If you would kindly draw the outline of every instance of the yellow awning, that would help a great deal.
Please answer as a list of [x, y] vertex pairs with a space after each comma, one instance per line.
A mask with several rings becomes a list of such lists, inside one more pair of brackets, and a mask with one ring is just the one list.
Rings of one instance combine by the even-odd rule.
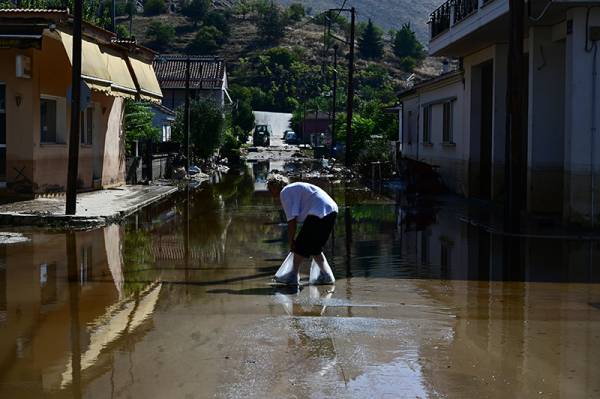
[[[104, 50], [97, 44], [84, 39], [82, 42], [82, 77], [92, 90], [100, 91], [115, 96], [130, 98], [135, 98], [137, 94], [137, 90], [128, 68], [127, 63], [123, 56], [116, 51], [106, 49]], [[70, 34], [60, 31], [58, 32], [67, 54], [70, 62], [72, 63], [72, 52], [73, 38]]]
[[[110, 89], [112, 81], [108, 68], [108, 57], [103, 53], [98, 45], [83, 39], [82, 44], [82, 77], [90, 87], [95, 90], [110, 93]], [[59, 31], [60, 37], [65, 49], [70, 62], [72, 63], [72, 53], [73, 39], [70, 34]]]
[[153, 67], [151, 63], [146, 63], [135, 58], [129, 57], [130, 62], [140, 88], [140, 97], [144, 100], [160, 103], [162, 96], [162, 92]]
[[114, 95], [124, 97], [135, 98], [137, 93], [137, 89], [128, 68], [126, 60], [115, 51], [110, 50], [105, 53], [108, 58], [108, 70], [110, 74], [112, 83], [111, 88]]

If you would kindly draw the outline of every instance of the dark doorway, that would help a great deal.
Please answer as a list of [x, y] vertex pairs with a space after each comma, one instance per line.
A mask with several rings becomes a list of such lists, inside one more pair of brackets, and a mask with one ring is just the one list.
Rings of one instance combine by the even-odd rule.
[[481, 126], [480, 130], [481, 134], [480, 161], [480, 171], [481, 171], [479, 196], [483, 199], [491, 199], [492, 175], [492, 145], [493, 123], [493, 83], [494, 79], [493, 72], [493, 63], [489, 62], [481, 66]]

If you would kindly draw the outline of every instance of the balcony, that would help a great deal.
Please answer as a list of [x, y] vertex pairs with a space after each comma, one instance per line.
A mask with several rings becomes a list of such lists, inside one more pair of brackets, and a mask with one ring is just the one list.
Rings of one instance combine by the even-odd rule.
[[508, 0], [448, 0], [438, 8], [432, 12], [428, 23], [430, 26], [430, 51], [431, 55], [445, 54], [445, 49], [453, 46], [455, 42], [474, 32], [492, 22], [508, 12]]

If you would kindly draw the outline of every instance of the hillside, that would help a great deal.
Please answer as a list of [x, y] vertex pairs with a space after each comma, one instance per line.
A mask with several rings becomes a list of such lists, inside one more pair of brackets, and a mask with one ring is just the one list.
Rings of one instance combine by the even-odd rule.
[[[393, 29], [397, 30], [403, 23], [410, 22], [419, 39], [423, 44], [427, 44], [428, 38], [428, 30], [427, 21], [431, 12], [445, 1], [443, 0], [347, 0], [346, 7], [356, 7], [359, 21], [364, 21], [370, 18], [379, 26], [386, 31]], [[292, 3], [300, 3], [307, 7], [312, 9], [312, 15], [331, 8], [338, 8], [343, 4], [343, 0], [275, 0], [281, 4], [287, 6]]]
[[[286, 27], [284, 35], [280, 42], [267, 45], [260, 44], [254, 19], [233, 15], [231, 23], [231, 32], [226, 43], [215, 53], [226, 60], [230, 72], [235, 69], [241, 58], [249, 58], [259, 54], [270, 47], [278, 45], [289, 48], [299, 47], [305, 50], [306, 62], [318, 64], [322, 62], [323, 36], [323, 27], [309, 22], [309, 17], [302, 21]], [[149, 17], [135, 15], [133, 23], [133, 34], [137, 39], [139, 43], [162, 53], [185, 53], [186, 47], [193, 39], [197, 31], [186, 17], [177, 14], [165, 14], [157, 16]], [[396, 87], [402, 86], [404, 81], [410, 74], [403, 71], [399, 68], [397, 60], [393, 55], [390, 42], [385, 42], [385, 56], [379, 61], [364, 61], [357, 57], [357, 66], [359, 70], [370, 64], [378, 64], [387, 69]], [[156, 20], [174, 27], [176, 32], [175, 38], [165, 46], [157, 46], [147, 38], [146, 33], [149, 25]], [[422, 78], [438, 74], [440, 69], [440, 63], [438, 59], [428, 58], [414, 72]], [[127, 21], [122, 21], [123, 25], [127, 25]]]

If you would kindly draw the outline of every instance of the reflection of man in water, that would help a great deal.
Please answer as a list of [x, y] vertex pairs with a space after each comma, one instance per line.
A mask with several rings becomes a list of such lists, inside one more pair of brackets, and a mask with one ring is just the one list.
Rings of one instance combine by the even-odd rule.
[[[288, 239], [291, 251], [294, 253], [293, 270], [289, 273], [276, 279], [278, 283], [289, 284], [299, 284], [299, 271], [301, 264], [305, 258], [313, 258], [321, 270], [317, 283], [324, 284], [333, 282], [333, 278], [327, 270], [322, 250], [333, 229], [338, 210], [337, 204], [324, 190], [312, 184], [301, 182], [289, 184], [287, 177], [273, 173], [267, 180], [268, 189], [275, 198], [279, 197], [288, 222]], [[303, 223], [302, 228], [296, 238], [297, 223]]]

